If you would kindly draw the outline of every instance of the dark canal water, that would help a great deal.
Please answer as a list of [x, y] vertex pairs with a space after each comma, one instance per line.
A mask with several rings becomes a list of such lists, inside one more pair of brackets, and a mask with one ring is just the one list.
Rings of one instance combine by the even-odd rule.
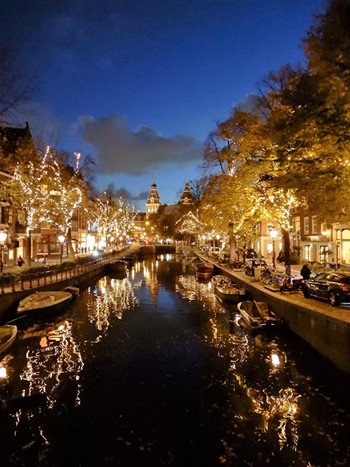
[[[209, 284], [200, 284], [175, 257], [163, 256], [136, 263], [126, 278], [103, 277], [82, 292], [76, 302], [52, 322], [21, 325], [18, 339], [12, 350], [0, 363], [0, 398], [15, 399], [13, 412], [0, 415], [1, 466], [73, 466], [92, 467], [115, 466], [263, 466], [350, 466], [350, 433], [349, 380], [331, 367], [294, 336], [286, 332], [251, 335], [240, 326], [237, 311], [233, 305], [223, 306], [215, 297]], [[47, 401], [30, 402], [29, 407], [19, 408], [18, 398], [44, 392]]]

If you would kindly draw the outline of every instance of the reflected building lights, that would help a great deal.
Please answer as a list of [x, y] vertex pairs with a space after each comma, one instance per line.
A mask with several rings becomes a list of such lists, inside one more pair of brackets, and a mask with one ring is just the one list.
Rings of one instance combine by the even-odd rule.
[[271, 356], [271, 362], [274, 367], [278, 367], [281, 363], [281, 361], [278, 355], [274, 353], [272, 353]]
[[[84, 364], [80, 350], [73, 337], [72, 332], [72, 325], [66, 321], [47, 333], [46, 341], [47, 343], [46, 347], [42, 347], [26, 352], [26, 363], [20, 375], [20, 379], [27, 382], [28, 386], [23, 396], [31, 395], [38, 392], [46, 394], [48, 407], [51, 408], [55, 405], [58, 389], [61, 383], [63, 374], [69, 373], [75, 376], [73, 379], [77, 380], [76, 376], [82, 371]], [[79, 397], [80, 389], [77, 385], [76, 390], [75, 404], [80, 406], [80, 399]]]
[[[122, 319], [124, 312], [134, 307], [138, 304], [138, 300], [135, 296], [134, 291], [134, 286], [127, 277], [122, 279], [115, 279], [109, 276], [106, 276], [99, 280], [98, 287], [99, 293], [95, 301], [90, 305], [88, 317], [89, 321], [95, 325], [96, 329], [104, 334], [108, 329], [110, 325], [110, 320], [112, 316]], [[101, 339], [102, 335], [98, 335], [94, 342], [98, 342]]]
[[[268, 365], [270, 375], [278, 381], [279, 373], [283, 368], [284, 356], [274, 348], [274, 344], [267, 343], [259, 336], [255, 340], [240, 325], [241, 314], [235, 313], [229, 320], [222, 317], [226, 315], [224, 309], [219, 307], [212, 289], [211, 283], [205, 284], [198, 283], [193, 276], [179, 276], [176, 291], [188, 300], [198, 299], [203, 305], [203, 309], [207, 309], [210, 313], [209, 321], [210, 325], [210, 332], [206, 337], [206, 341], [218, 350], [218, 356], [222, 358], [221, 352], [229, 345], [230, 372], [237, 384], [243, 389], [253, 411], [261, 417], [261, 431], [266, 432], [275, 430], [281, 449], [290, 441], [294, 449], [297, 449], [298, 439], [298, 427], [296, 418], [298, 413], [298, 396], [292, 388], [288, 387], [279, 390], [277, 394], [272, 393], [273, 386], [270, 394], [268, 389], [255, 388], [247, 382], [246, 378], [241, 375], [241, 366], [247, 361], [257, 344], [261, 349], [262, 353], [270, 350], [270, 356], [262, 361], [262, 365]], [[231, 325], [234, 330], [229, 331]]]
[[[203, 320], [201, 339], [221, 358], [227, 358], [229, 369], [228, 381], [232, 386], [232, 393], [239, 393], [243, 399], [242, 404], [255, 414], [259, 436], [263, 433], [276, 437], [281, 449], [290, 444], [297, 450], [299, 438], [297, 420], [299, 409], [299, 397], [294, 390], [283, 382], [281, 377], [286, 357], [278, 346], [260, 336], [255, 338], [240, 326], [240, 313], [224, 306], [217, 299], [211, 283], [201, 283], [196, 280], [194, 275], [178, 275], [176, 281], [176, 292], [188, 302], [198, 302], [193, 309], [208, 311], [208, 320]], [[87, 346], [95, 346], [111, 328], [111, 323], [121, 319], [140, 302], [134, 293], [145, 284], [154, 300], [163, 284], [161, 275], [170, 266], [165, 264], [168, 258], [166, 254], [149, 267], [147, 262], [137, 262], [125, 278], [120, 279], [107, 276], [100, 279], [95, 287], [84, 290], [84, 305], [88, 313], [84, 317], [89, 325], [89, 343], [77, 344], [72, 331], [72, 323], [64, 321], [44, 331], [36, 326], [23, 333], [23, 339], [27, 338], [38, 339], [38, 348], [26, 352], [25, 364], [19, 378], [26, 383], [22, 396], [44, 391], [47, 395], [48, 407], [52, 408], [57, 405], [63, 378], [68, 377], [73, 386], [73, 394], [75, 407], [81, 404], [81, 388], [80, 375], [84, 367], [85, 356], [82, 350]], [[248, 376], [245, 367], [258, 349], [259, 368], [268, 379], [268, 385], [259, 385], [259, 375]], [[0, 364], [0, 379], [6, 379], [11, 370], [3, 360]], [[14, 415], [18, 427], [22, 418], [34, 416], [29, 413], [19, 411]], [[230, 423], [236, 424], [239, 417], [235, 417]], [[244, 412], [240, 422], [245, 423]], [[46, 440], [44, 432], [40, 432], [41, 437]]]
[[0, 379], [6, 379], [7, 377], [7, 371], [6, 367], [2, 366], [0, 366]]

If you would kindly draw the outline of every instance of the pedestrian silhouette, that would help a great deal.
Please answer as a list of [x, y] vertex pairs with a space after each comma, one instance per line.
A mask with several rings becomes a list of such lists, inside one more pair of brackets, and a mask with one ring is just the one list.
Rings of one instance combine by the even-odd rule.
[[304, 264], [301, 269], [300, 273], [304, 280], [308, 280], [310, 278], [311, 274], [311, 270], [309, 268], [307, 264]]

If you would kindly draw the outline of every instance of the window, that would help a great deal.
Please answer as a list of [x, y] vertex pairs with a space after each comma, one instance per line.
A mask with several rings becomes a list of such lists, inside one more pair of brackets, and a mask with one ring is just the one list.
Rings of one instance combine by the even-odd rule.
[[300, 232], [300, 216], [296, 216], [292, 218], [292, 230], [295, 232]]
[[311, 245], [305, 245], [304, 248], [304, 259], [308, 261], [311, 261]]
[[307, 235], [310, 233], [309, 223], [309, 219], [310, 218], [306, 217], [304, 219], [304, 234]]
[[312, 216], [312, 234], [317, 234], [318, 232], [317, 216]]

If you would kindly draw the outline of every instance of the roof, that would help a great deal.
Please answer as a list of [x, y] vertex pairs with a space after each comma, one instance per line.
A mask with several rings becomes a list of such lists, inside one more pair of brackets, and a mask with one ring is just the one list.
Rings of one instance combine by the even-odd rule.
[[16, 153], [17, 150], [20, 145], [32, 141], [32, 136], [29, 127], [28, 122], [26, 122], [26, 126], [23, 128], [12, 127], [4, 126], [0, 126], [0, 148], [4, 157], [7, 157]]
[[191, 192], [188, 181], [186, 182], [182, 195], [180, 198], [179, 202], [182, 204], [193, 204], [194, 202], [194, 197]]

